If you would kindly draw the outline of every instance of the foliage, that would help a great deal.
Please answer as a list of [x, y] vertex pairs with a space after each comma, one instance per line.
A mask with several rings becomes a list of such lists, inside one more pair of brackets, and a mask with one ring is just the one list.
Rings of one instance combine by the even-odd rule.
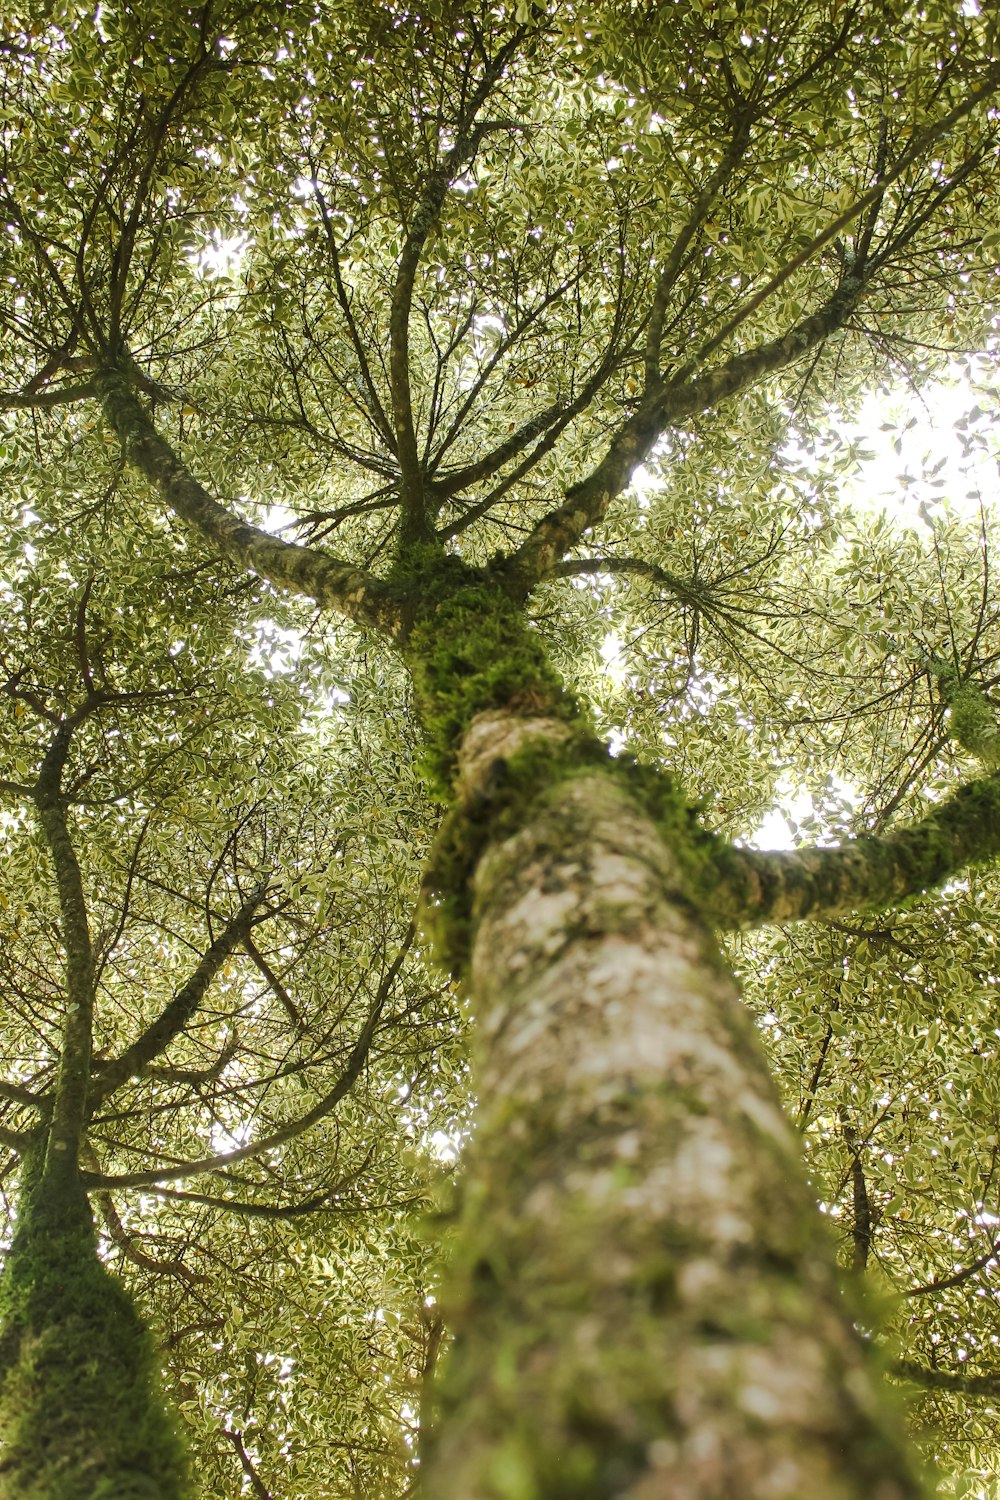
[[[408, 931], [423, 865], [470, 715], [489, 706], [583, 715], [622, 755], [618, 774], [686, 827], [692, 801], [713, 834], [745, 842], [784, 804], [800, 843], [878, 833], [932, 813], [960, 782], [994, 768], [1000, 627], [991, 583], [998, 524], [989, 504], [941, 494], [943, 454], [893, 426], [906, 512], [894, 519], [865, 503], [870, 394], [914, 390], [932, 408], [950, 383], [977, 387], [955, 429], [973, 493], [996, 442], [998, 38], [990, 7], [939, 0], [788, 4], [445, 0], [384, 4], [50, 2], [8, 11], [0, 30], [0, 255], [3, 474], [0, 920], [5, 1129], [15, 1138], [36, 1122], [62, 1051], [66, 943], [54, 869], [29, 798], [57, 723], [79, 711], [64, 780], [98, 971], [94, 1078], [155, 1020], [261, 882], [268, 894], [191, 1017], [91, 1121], [85, 1170], [101, 1176], [102, 1252], [156, 1325], [205, 1494], [402, 1496], [412, 1482], [420, 1397], [442, 1336], [435, 1300], [441, 1256], [409, 1219], [468, 1125], [464, 1014]], [[740, 938], [732, 948], [845, 1262], [878, 1283], [885, 1349], [928, 1375], [913, 1421], [960, 1491], [996, 1494], [997, 1397], [960, 1382], [997, 1375], [996, 875], [987, 867], [894, 910]], [[98, 377], [122, 376], [178, 467], [168, 483], [124, 452]], [[178, 1168], [266, 1140], [323, 1104], [374, 1014], [366, 1062], [330, 1112], [271, 1150], [215, 1166], [208, 1191]], [[441, 836], [437, 879], [467, 927], [474, 815]], [[400, 624], [395, 643], [358, 627], [356, 601], [322, 593], [331, 551]], [[528, 753], [478, 811], [494, 832], [543, 776]], [[190, 475], [238, 519], [223, 546], [218, 520], [180, 492]]]

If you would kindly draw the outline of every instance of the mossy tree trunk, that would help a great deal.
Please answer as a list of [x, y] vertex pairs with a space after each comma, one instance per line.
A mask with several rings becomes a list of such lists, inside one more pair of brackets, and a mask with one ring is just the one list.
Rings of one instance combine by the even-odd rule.
[[181, 1500], [190, 1494], [184, 1453], [162, 1398], [154, 1343], [126, 1291], [100, 1261], [88, 1198], [75, 1168], [60, 1161], [57, 1172], [44, 1168], [46, 1138], [43, 1131], [24, 1161], [16, 1234], [0, 1279], [0, 1436], [0, 1500]]
[[[502, 601], [490, 621], [480, 598], [479, 642], [457, 593], [410, 637], [424, 657], [413, 669], [439, 766], [455, 776], [454, 810], [441, 840], [431, 908], [452, 961], [465, 968], [476, 1007], [480, 1112], [469, 1160], [455, 1268], [444, 1306], [456, 1339], [446, 1366], [424, 1483], [427, 1500], [785, 1500], [902, 1500], [925, 1492], [894, 1407], [851, 1320], [832, 1251], [748, 1015], [701, 912], [712, 854], [680, 799], [662, 795], [656, 817], [628, 783], [636, 774], [595, 751], [594, 740], [542, 661], [536, 637], [522, 626], [520, 640]], [[473, 712], [456, 734], [458, 699]], [[506, 705], [496, 702], [505, 682], [517, 683]]]

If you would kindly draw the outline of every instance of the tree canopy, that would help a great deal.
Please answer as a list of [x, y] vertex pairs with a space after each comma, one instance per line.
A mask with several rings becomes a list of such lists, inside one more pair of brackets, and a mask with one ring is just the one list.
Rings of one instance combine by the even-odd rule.
[[[20, 1494], [42, 1439], [56, 1455], [32, 1494], [138, 1496], [111, 1446], [68, 1480], [86, 1413], [43, 1428], [45, 1340], [32, 1217], [64, 1151], [96, 1218], [98, 1255], [155, 1333], [202, 1494], [402, 1498], [431, 1466], [433, 1494], [501, 1500], [722, 1493], [743, 1481], [741, 1435], [724, 1462], [705, 1434], [742, 1420], [780, 1497], [804, 1492], [781, 1443], [804, 1423], [824, 1453], [856, 1433], [847, 1470], [825, 1458], [817, 1495], [916, 1495], [920, 1487], [861, 1387], [854, 1361], [877, 1360], [948, 1493], [997, 1494], [1000, 1083], [996, 986], [1000, 629], [993, 585], [998, 523], [982, 478], [996, 455], [1000, 37], [986, 4], [854, 0], [541, 3], [50, 3], [0, 22], [0, 456], [4, 465], [0, 669], [0, 1133], [13, 1238], [5, 1280], [0, 1493]], [[626, 1032], [661, 1066], [630, 990], [606, 994], [597, 939], [624, 944], [622, 880], [537, 941], [528, 915], [624, 855], [607, 830], [617, 823], [660, 893], [633, 925], [647, 957], [659, 923], [689, 952], [688, 912], [721, 934], [790, 1117], [827, 1229], [740, 1228], [735, 1182], [767, 1157], [765, 1110], [706, 1082], [717, 1049], [744, 1058], [750, 1033], [719, 1022], [654, 1085], [615, 1049]], [[644, 1384], [659, 1336], [602, 1362], [592, 1304], [605, 1298], [608, 1325], [648, 1316], [673, 1347], [748, 1348], [732, 1400], [693, 1354], [692, 1397]], [[706, 1182], [730, 1153], [713, 1206], [643, 1229], [660, 1171], [681, 1203], [687, 1179], [646, 1152], [718, 1107], [719, 1131], [691, 1155]], [[805, 1344], [810, 1305], [827, 1341], [836, 1415], [799, 1418], [753, 1350]], [[900, 515], [866, 504], [856, 477], [902, 389], [920, 417], [895, 435]], [[556, 969], [573, 946], [613, 1076], [592, 1094]], [[642, 1267], [588, 1282], [587, 1256], [616, 1251], [591, 1222], [606, 1177], [607, 1219]], [[716, 1282], [695, 1285], [702, 1229], [744, 1315], [707, 1316]], [[762, 820], [784, 805], [795, 822], [789, 852], [756, 851]], [[837, 1244], [850, 1304], [816, 1272], [827, 1234]], [[952, 432], [928, 424], [953, 389], [963, 402]], [[534, 1380], [557, 1392], [534, 1427]], [[473, 1090], [482, 1122], [463, 1171]], [[454, 1328], [441, 1397], [432, 1376]]]

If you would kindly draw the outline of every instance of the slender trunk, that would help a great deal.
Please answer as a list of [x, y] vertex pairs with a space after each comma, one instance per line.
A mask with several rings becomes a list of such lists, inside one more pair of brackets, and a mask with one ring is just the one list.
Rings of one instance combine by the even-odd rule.
[[[684, 857], [612, 776], [595, 768], [557, 779], [518, 820], [508, 806], [475, 871], [470, 975], [478, 1022], [479, 1129], [469, 1156], [466, 1203], [447, 1315], [456, 1337], [441, 1391], [440, 1432], [428, 1461], [425, 1494], [435, 1500], [871, 1500], [902, 1500], [925, 1492], [892, 1405], [851, 1322], [832, 1253], [754, 1031], [712, 937], [685, 893]], [[496, 711], [475, 719], [462, 750], [465, 797], [473, 802], [527, 741], [560, 756], [567, 724]]]
[[35, 790], [36, 813], [51, 855], [59, 901], [62, 938], [65, 950], [65, 992], [62, 1040], [47, 1146], [46, 1178], [60, 1175], [67, 1188], [74, 1182], [85, 1121], [91, 1063], [94, 992], [93, 956], [82, 876], [68, 822], [61, 783], [72, 736], [70, 724], [60, 726], [44, 758]]

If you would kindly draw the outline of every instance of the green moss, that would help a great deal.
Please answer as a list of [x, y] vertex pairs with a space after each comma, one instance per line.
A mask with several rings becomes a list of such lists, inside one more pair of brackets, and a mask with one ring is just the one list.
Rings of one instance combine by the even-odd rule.
[[22, 1189], [17, 1232], [0, 1281], [0, 1500], [180, 1500], [190, 1495], [184, 1451], [163, 1403], [153, 1341], [128, 1295], [98, 1258], [94, 1228], [86, 1195], [76, 1173], [65, 1173], [66, 1181], [54, 1182], [29, 1161], [26, 1186]]
[[[697, 824], [696, 810], [669, 777], [628, 757], [613, 757], [548, 660], [544, 643], [525, 621], [522, 609], [488, 570], [475, 570], [430, 543], [411, 544], [395, 565], [390, 580], [407, 618], [403, 644], [427, 745], [424, 770], [432, 792], [452, 808], [438, 839], [425, 890], [430, 927], [442, 958], [453, 972], [463, 972], [471, 945], [472, 875], [487, 843], [512, 835], [539, 812], [553, 790], [575, 776], [598, 771], [611, 777], [666, 833], [694, 892], [706, 884], [707, 856], [717, 841]], [[494, 762], [489, 785], [461, 803], [456, 802], [457, 753], [473, 718], [491, 709], [564, 721], [570, 733], [557, 747], [547, 736], [528, 743], [515, 756]]]
[[[995, 859], [1000, 835], [1000, 777], [992, 775], [968, 783], [958, 788], [948, 801], [939, 805], [920, 823], [905, 827], [880, 842], [876, 854], [880, 867], [881, 890], [875, 884], [876, 895], [869, 899], [868, 906], [891, 904], [903, 908], [921, 899], [924, 891], [937, 885], [963, 867]], [[896, 893], [901, 886], [911, 893], [902, 902]], [[1000, 765], [1000, 743], [999, 739], [995, 748]]]
[[421, 563], [420, 596], [407, 635], [405, 649], [427, 744], [425, 771], [434, 792], [447, 801], [452, 794], [458, 748], [469, 724], [478, 713], [500, 707], [528, 715], [548, 715], [572, 720], [581, 717], [581, 710], [547, 660], [544, 644], [524, 620], [521, 609], [488, 574], [471, 569], [452, 557]]
[[976, 684], [968, 681], [953, 689], [950, 695], [950, 716], [949, 725], [952, 737], [965, 749], [991, 768], [1000, 767], [1000, 734], [995, 715], [985, 696]]
[[936, 679], [941, 700], [950, 710], [948, 723], [951, 736], [962, 748], [979, 758], [991, 769], [1000, 768], [1000, 727], [993, 709], [981, 687], [970, 679], [963, 680], [954, 665], [931, 658], [926, 664], [929, 672]]

